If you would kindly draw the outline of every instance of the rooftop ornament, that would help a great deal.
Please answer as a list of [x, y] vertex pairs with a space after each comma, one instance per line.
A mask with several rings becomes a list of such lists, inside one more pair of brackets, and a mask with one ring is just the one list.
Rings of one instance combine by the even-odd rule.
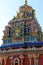
[[27, 0], [25, 0], [25, 5], [27, 5]]

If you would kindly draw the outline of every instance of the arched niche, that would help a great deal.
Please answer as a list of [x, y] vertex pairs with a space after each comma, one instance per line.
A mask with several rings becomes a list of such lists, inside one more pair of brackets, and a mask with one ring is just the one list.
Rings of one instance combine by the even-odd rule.
[[16, 57], [13, 61], [13, 65], [19, 65], [20, 64], [20, 60], [17, 58]]

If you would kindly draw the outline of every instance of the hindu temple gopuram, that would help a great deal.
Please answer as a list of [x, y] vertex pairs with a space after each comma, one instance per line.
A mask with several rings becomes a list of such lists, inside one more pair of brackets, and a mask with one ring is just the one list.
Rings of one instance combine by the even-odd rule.
[[19, 11], [19, 13], [18, 11], [16, 16], [14, 16], [14, 18], [9, 21], [7, 26], [5, 26], [5, 30], [3, 31], [4, 33], [3, 40], [2, 38], [3, 42], [3, 43], [0, 48], [0, 65], [43, 65], [43, 34], [40, 24], [39, 24], [37, 19], [35, 15], [35, 10], [30, 6], [28, 4], [27, 0], [25, 0], [25, 4], [22, 6], [20, 6]]

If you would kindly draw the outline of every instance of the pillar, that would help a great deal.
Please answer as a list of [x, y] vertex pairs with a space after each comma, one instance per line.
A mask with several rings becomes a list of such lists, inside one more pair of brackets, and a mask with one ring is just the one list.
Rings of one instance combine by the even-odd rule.
[[4, 58], [2, 61], [2, 65], [5, 65]]
[[31, 61], [31, 65], [34, 65], [34, 58], [32, 56]]
[[23, 57], [24, 59], [23, 54], [20, 54], [20, 57], [21, 61], [20, 65], [23, 65]]
[[32, 57], [32, 55], [30, 54], [28, 54], [29, 64], [30, 65], [31, 65]]
[[30, 61], [30, 65], [31, 65], [31, 58], [29, 59]]
[[12, 36], [12, 43], [14, 43], [14, 33]]
[[13, 65], [13, 60], [12, 62], [13, 56], [10, 57], [11, 61], [11, 65]]
[[38, 65], [38, 58], [36, 59], [35, 57], [34, 61], [34, 65]]
[[21, 65], [23, 65], [23, 58], [21, 58]]
[[5, 64], [6, 65], [6, 60], [4, 60]]
[[6, 56], [8, 55], [4, 56], [4, 61], [5, 65], [6, 65], [8, 56]]
[[39, 53], [37, 53], [33, 55], [34, 59], [34, 65], [38, 65]]

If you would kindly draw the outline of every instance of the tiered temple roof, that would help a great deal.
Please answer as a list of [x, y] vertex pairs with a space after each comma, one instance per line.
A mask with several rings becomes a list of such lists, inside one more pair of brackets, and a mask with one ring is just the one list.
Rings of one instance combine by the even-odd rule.
[[43, 46], [43, 39], [41, 38], [43, 38], [42, 34], [42, 30], [39, 23], [38, 22], [36, 17], [35, 16], [35, 11], [32, 7], [27, 4], [28, 3], [27, 0], [25, 0], [25, 4], [19, 8], [19, 13], [18, 11], [16, 17], [14, 16], [15, 17], [11, 20], [9, 22], [7, 26], [5, 26], [4, 34], [3, 39], [3, 45], [0, 47], [1, 49], [13, 47], [26, 47], [31, 46], [29, 47], [36, 46]]

